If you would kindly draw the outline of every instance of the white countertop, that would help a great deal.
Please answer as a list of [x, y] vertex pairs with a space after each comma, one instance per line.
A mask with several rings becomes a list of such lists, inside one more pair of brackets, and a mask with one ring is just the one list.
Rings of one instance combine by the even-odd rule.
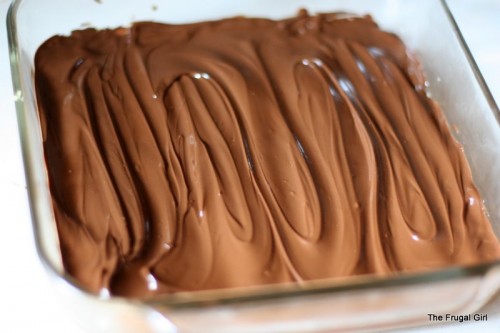
[[[0, 18], [3, 22], [0, 26], [0, 156], [4, 157], [0, 161], [0, 296], [0, 332], [85, 333], [64, 315], [64, 311], [53, 296], [54, 291], [36, 254], [29, 211], [14, 103], [10, 74], [5, 19], [10, 0], [0, 0]], [[496, 100], [500, 104], [500, 0], [449, 0], [449, 4], [476, 60]], [[480, 312], [488, 314], [488, 322], [444, 324], [410, 330], [416, 332], [500, 332], [500, 293], [494, 300]]]

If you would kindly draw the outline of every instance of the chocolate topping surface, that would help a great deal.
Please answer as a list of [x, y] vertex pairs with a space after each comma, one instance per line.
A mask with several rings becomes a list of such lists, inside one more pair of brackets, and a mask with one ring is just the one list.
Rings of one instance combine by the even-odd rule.
[[282, 21], [240, 18], [184, 25], [169, 25], [147, 22], [134, 24], [130, 29], [74, 31], [70, 37], [54, 36], [43, 44], [36, 54], [35, 78], [48, 174], [65, 269], [86, 289], [96, 292], [107, 287], [113, 295], [141, 297], [165, 293], [310, 280], [364, 274], [387, 274], [490, 261], [500, 258], [500, 246], [487, 219], [460, 146], [452, 137], [439, 106], [425, 95], [423, 72], [397, 36], [380, 30], [370, 17], [344, 17], [338, 14], [302, 15]]

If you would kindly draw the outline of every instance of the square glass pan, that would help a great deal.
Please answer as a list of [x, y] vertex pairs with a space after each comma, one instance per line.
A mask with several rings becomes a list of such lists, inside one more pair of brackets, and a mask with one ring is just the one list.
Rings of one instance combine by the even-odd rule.
[[427, 313], [447, 313], [466, 314], [477, 310], [497, 292], [500, 286], [500, 261], [468, 267], [455, 267], [426, 273], [404, 274], [389, 278], [358, 277], [342, 282], [311, 282], [301, 286], [285, 285], [232, 290], [180, 293], [149, 301], [136, 301], [89, 294], [79, 288], [63, 271], [54, 217], [52, 211], [37, 112], [33, 76], [35, 51], [43, 41], [55, 34], [68, 34], [73, 30], [90, 26], [98, 28], [126, 26], [135, 21], [149, 20], [178, 23], [217, 19], [238, 15], [278, 19], [295, 15], [300, 7], [313, 12], [346, 11], [358, 14], [371, 14], [384, 30], [396, 32], [411, 50], [415, 51], [423, 64], [429, 83], [429, 92], [440, 104], [450, 124], [460, 130], [456, 136], [463, 146], [472, 170], [475, 181], [485, 201], [496, 235], [500, 236], [500, 141], [499, 112], [461, 36], [444, 0], [327, 0], [278, 0], [274, 1], [256, 0], [233, 1], [229, 0], [184, 0], [179, 2], [162, 0], [133, 1], [117, 0], [43, 0], [15, 0], [11, 6], [7, 20], [10, 54], [17, 110], [35, 237], [39, 254], [58, 291], [56, 295], [75, 319], [92, 332], [281, 332], [336, 331], [378, 329], [427, 323]]

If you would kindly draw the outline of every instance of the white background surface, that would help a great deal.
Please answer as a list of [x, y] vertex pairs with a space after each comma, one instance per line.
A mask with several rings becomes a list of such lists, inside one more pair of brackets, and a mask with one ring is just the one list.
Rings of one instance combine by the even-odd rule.
[[[35, 251], [22, 163], [10, 74], [5, 19], [10, 0], [0, 0], [0, 171], [0, 332], [15, 332], [85, 333], [64, 316], [64, 310], [55, 301], [52, 288]], [[500, 103], [500, 0], [449, 0], [450, 6], [474, 56], [496, 100]], [[500, 293], [488, 306], [479, 312], [488, 314], [488, 322], [432, 326], [424, 329], [416, 329], [411, 332], [500, 332]]]

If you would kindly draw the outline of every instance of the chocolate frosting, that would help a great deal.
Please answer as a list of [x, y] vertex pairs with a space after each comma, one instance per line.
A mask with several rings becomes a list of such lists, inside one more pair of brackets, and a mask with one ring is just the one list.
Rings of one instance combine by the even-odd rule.
[[425, 79], [419, 64], [396, 35], [381, 31], [371, 18], [331, 14], [311, 16], [304, 12], [293, 18], [281, 21], [242, 18], [183, 25], [170, 25], [148, 22], [136, 23], [129, 29], [75, 31], [69, 37], [55, 36], [44, 43], [37, 52], [35, 78], [48, 174], [65, 270], [85, 288], [96, 293], [106, 287], [113, 295], [144, 297], [165, 293], [342, 277], [364, 274], [387, 274], [490, 261], [500, 258], [500, 245], [492, 231], [460, 145], [451, 135], [439, 106], [425, 95]]

